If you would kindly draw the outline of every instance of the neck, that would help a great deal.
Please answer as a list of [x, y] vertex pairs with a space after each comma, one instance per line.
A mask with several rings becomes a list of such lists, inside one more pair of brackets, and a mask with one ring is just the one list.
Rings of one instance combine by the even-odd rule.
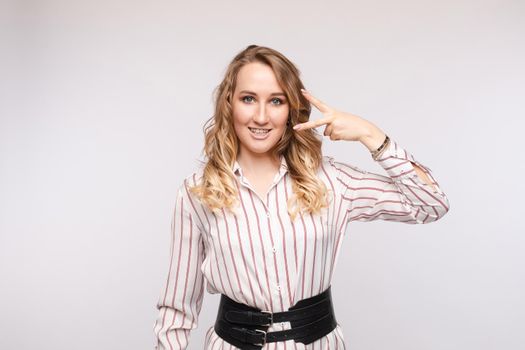
[[249, 173], [254, 174], [260, 173], [268, 171], [274, 171], [279, 168], [280, 164], [280, 160], [278, 156], [274, 157], [268, 152], [264, 154], [256, 154], [245, 152], [240, 152], [237, 158], [237, 161], [245, 173]]

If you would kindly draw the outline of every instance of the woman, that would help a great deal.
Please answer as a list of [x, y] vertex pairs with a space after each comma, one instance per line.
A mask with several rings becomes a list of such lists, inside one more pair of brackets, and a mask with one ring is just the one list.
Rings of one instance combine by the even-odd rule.
[[[154, 328], [158, 349], [187, 349], [191, 330], [197, 327], [206, 279], [208, 293], [222, 293], [216, 324], [207, 329], [204, 349], [345, 349], [342, 329], [336, 320], [329, 288], [347, 225], [351, 221], [387, 220], [415, 224], [430, 223], [444, 216], [449, 208], [449, 202], [430, 170], [372, 123], [358, 116], [336, 110], [303, 90], [298, 69], [282, 54], [270, 48], [250, 45], [232, 60], [215, 97], [215, 114], [206, 124], [204, 149], [207, 159], [204, 165], [186, 177], [179, 188], [173, 215], [171, 257], [167, 279], [157, 305], [159, 312]], [[371, 152], [372, 158], [384, 168], [388, 176], [365, 171], [321, 154], [321, 139], [313, 128], [324, 125], [324, 135], [333, 140], [359, 141]], [[323, 114], [323, 118], [310, 122], [311, 103]]]

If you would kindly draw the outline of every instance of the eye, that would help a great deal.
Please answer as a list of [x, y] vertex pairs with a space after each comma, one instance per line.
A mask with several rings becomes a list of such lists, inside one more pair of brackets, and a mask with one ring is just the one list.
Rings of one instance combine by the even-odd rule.
[[245, 96], [240, 99], [244, 102], [246, 102], [246, 100], [244, 99], [249, 98], [254, 98], [251, 96]]
[[[253, 99], [253, 96], [248, 95], [243, 97], [242, 96], [241, 101], [246, 102], [251, 102], [246, 100], [247, 99]], [[284, 103], [285, 102], [281, 99], [279, 98], [275, 98], [270, 101], [277, 101], [279, 102], [274, 104], [280, 105]]]

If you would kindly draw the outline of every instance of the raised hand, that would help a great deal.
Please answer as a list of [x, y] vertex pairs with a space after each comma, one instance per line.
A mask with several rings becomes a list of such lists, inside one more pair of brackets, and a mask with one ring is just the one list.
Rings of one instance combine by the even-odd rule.
[[332, 140], [362, 141], [365, 137], [369, 136], [371, 132], [379, 130], [375, 125], [359, 116], [337, 110], [318, 99], [302, 88], [301, 90], [303, 94], [324, 116], [323, 118], [294, 125], [293, 129], [299, 131], [326, 125], [323, 135], [331, 137], [329, 138]]
[[[292, 127], [297, 131], [299, 131], [317, 127], [325, 124], [324, 136], [329, 136], [331, 140], [340, 140], [359, 141], [365, 145], [370, 151], [377, 149], [382, 143], [386, 135], [383, 131], [374, 124], [356, 115], [339, 111], [329, 106], [315, 97], [305, 90], [301, 89], [303, 94], [324, 116], [323, 118], [298, 124]], [[417, 174], [424, 182], [436, 189], [435, 185], [431, 181], [425, 171], [413, 162], [411, 162], [414, 167]]]

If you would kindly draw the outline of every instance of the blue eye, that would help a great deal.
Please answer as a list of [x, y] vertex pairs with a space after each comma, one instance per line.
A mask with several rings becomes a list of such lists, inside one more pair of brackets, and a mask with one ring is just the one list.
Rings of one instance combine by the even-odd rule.
[[[242, 96], [241, 101], [246, 102], [250, 102], [245, 99], [253, 99], [253, 97], [248, 95], [243, 97]], [[277, 98], [273, 98], [275, 99], [272, 99], [272, 101], [278, 101], [277, 105], [280, 105], [284, 103], [282, 99]]]

